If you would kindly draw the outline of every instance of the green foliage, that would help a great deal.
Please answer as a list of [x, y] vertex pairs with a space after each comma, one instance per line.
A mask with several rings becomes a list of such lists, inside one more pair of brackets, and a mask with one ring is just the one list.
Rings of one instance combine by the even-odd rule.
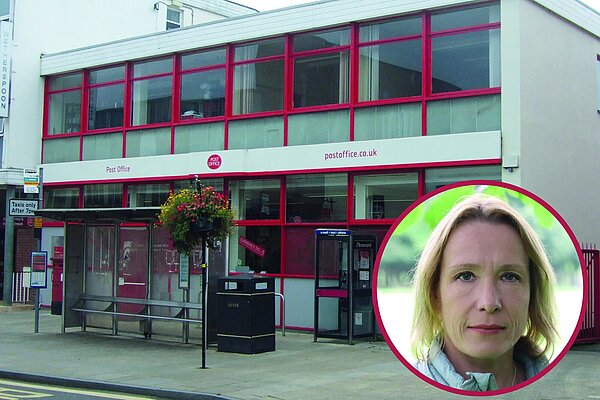
[[[175, 247], [179, 253], [188, 254], [203, 238], [211, 248], [216, 241], [222, 241], [228, 236], [235, 217], [234, 211], [230, 208], [228, 199], [222, 194], [215, 191], [213, 187], [207, 186], [197, 190], [183, 189], [176, 193], [171, 192], [163, 205], [158, 216], [161, 225], [169, 231]], [[204, 222], [210, 224], [209, 229], [204, 230], [198, 228]]]

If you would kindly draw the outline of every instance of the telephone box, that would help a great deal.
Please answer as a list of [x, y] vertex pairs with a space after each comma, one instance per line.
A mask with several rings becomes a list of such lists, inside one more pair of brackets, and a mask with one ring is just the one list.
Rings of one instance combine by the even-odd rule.
[[354, 235], [351, 230], [331, 229], [316, 229], [315, 234], [316, 239], [314, 317], [314, 341], [319, 337], [345, 339], [351, 344], [354, 337], [375, 336], [375, 322], [371, 291], [371, 282], [376, 250], [376, 237], [369, 235]]

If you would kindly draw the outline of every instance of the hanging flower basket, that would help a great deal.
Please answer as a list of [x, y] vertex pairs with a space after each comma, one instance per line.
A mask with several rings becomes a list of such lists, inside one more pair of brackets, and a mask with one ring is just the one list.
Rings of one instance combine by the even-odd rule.
[[222, 194], [215, 191], [213, 187], [207, 186], [197, 190], [183, 189], [176, 193], [171, 192], [163, 205], [158, 216], [160, 224], [171, 233], [171, 238], [177, 251], [184, 254], [190, 254], [191, 250], [204, 239], [210, 248], [218, 241], [222, 241], [228, 236], [236, 214], [229, 206], [228, 199]]

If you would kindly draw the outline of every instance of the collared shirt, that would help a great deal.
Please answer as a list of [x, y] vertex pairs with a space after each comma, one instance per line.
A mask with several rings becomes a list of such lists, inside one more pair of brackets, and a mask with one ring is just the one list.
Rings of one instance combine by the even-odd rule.
[[[436, 338], [428, 352], [427, 360], [421, 360], [416, 363], [415, 368], [426, 376], [441, 384], [454, 388], [467, 391], [473, 391], [477, 392], [495, 390], [499, 389], [494, 376], [492, 373], [473, 372], [466, 372], [468, 378], [466, 379], [456, 371], [454, 367], [441, 348], [439, 338]], [[515, 361], [519, 363], [523, 368], [525, 373], [526, 379], [530, 379], [545, 368], [548, 364], [548, 360], [544, 357], [533, 359], [525, 355], [515, 354]]]

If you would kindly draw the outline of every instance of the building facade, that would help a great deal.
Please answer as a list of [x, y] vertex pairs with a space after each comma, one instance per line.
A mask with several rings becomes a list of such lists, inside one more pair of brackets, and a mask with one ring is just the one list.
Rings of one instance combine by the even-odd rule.
[[[225, 18], [229, 18], [256, 12], [255, 10], [222, 0], [200, 1], [160, 1], [146, 0], [131, 2], [122, 2], [117, 0], [80, 2], [75, 0], [54, 0], [41, 2], [29, 0], [1, 0], [0, 5], [3, 68], [0, 121], [0, 154], [1, 158], [0, 177], [0, 208], [2, 217], [6, 219], [1, 237], [0, 250], [0, 271], [8, 270], [5, 279], [0, 279], [6, 290], [10, 290], [12, 271], [20, 271], [25, 264], [14, 261], [20, 257], [26, 256], [40, 244], [22, 246], [18, 244], [30, 241], [15, 240], [18, 235], [34, 238], [33, 218], [10, 215], [9, 205], [11, 199], [37, 199], [37, 195], [23, 193], [24, 169], [35, 169], [40, 162], [41, 148], [40, 135], [44, 113], [39, 106], [44, 101], [44, 78], [40, 76], [40, 55], [146, 34], [151, 34]], [[10, 303], [12, 296], [6, 291], [5, 303]], [[39, 240], [39, 232], [34, 237]]]
[[[597, 93], [600, 46], [600, 15], [577, 1], [527, 0], [473, 1], [448, 0], [386, 1], [331, 0], [204, 24], [197, 26], [41, 56], [41, 74], [45, 79], [41, 168], [44, 172], [44, 208], [134, 208], [160, 205], [171, 191], [191, 185], [195, 178], [228, 194], [239, 218], [230, 239], [212, 256], [224, 274], [252, 271], [275, 277], [277, 290], [286, 297], [286, 326], [311, 330], [316, 228], [344, 228], [382, 240], [395, 219], [416, 199], [443, 185], [463, 180], [488, 179], [518, 184], [543, 198], [561, 213], [582, 243], [600, 242], [600, 215], [594, 207], [600, 188], [591, 182], [598, 171], [600, 117]], [[88, 227], [85, 261], [89, 290], [117, 294], [134, 282], [151, 298], [180, 298], [184, 294], [172, 283], [179, 259], [161, 228], [122, 224], [117, 233], [100, 225]], [[61, 227], [46, 223], [42, 236], [47, 249], [63, 235]]]

